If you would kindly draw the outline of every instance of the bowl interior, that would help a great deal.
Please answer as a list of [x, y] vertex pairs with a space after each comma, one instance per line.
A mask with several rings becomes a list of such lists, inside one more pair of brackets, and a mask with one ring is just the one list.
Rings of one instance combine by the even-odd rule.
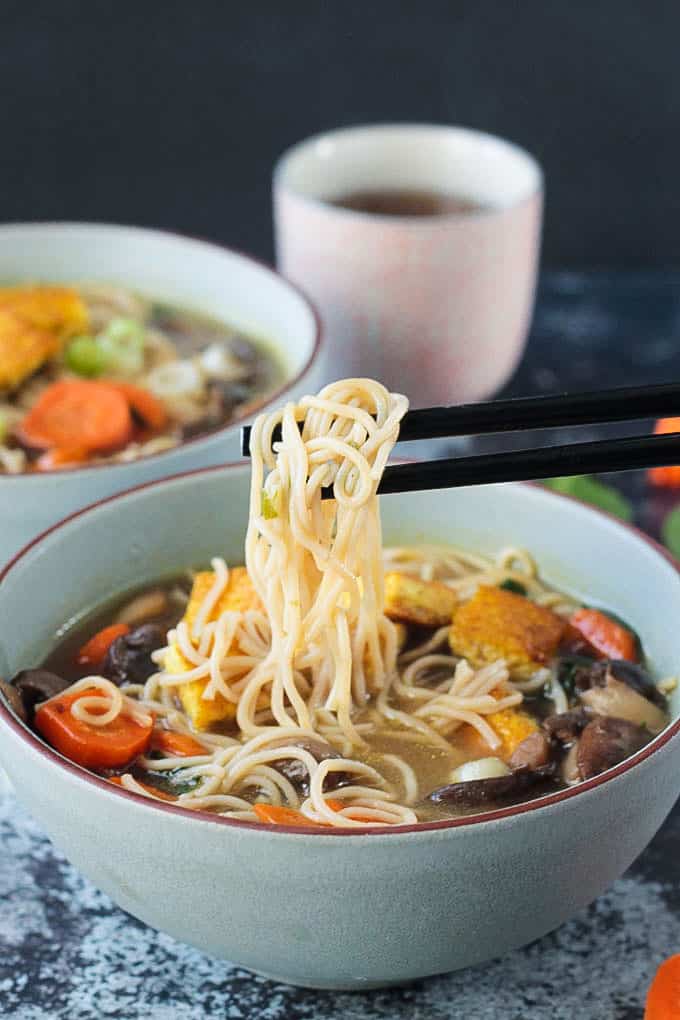
[[[242, 563], [248, 503], [249, 465], [238, 465], [191, 473], [136, 489], [81, 512], [37, 541], [8, 568], [0, 581], [0, 677], [38, 663], [64, 628], [117, 594], [191, 566], [207, 564], [213, 555], [224, 555], [231, 563]], [[491, 554], [508, 545], [526, 546], [535, 557], [547, 581], [579, 595], [585, 603], [612, 608], [640, 633], [654, 670], [660, 675], [674, 675], [680, 671], [680, 643], [676, 637], [680, 608], [680, 576], [675, 565], [649, 540], [597, 511], [538, 487], [519, 485], [494, 486], [384, 497], [381, 503], [386, 544], [446, 542]], [[680, 707], [678, 691], [671, 697], [674, 717]]]
[[268, 267], [240, 254], [213, 244], [174, 234], [140, 228], [98, 224], [40, 223], [0, 225], [0, 282], [36, 281], [47, 282], [95, 281], [126, 286], [145, 295], [203, 312], [262, 338], [277, 351], [287, 379], [303, 371], [314, 351], [318, 329], [313, 311], [307, 300]]

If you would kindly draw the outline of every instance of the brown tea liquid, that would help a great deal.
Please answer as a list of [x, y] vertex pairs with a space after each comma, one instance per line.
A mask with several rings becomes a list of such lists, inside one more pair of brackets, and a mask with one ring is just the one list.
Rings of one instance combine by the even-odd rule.
[[332, 205], [351, 210], [376, 215], [410, 217], [428, 217], [473, 212], [486, 208], [477, 201], [450, 194], [430, 191], [402, 189], [355, 190], [342, 196], [330, 200]]

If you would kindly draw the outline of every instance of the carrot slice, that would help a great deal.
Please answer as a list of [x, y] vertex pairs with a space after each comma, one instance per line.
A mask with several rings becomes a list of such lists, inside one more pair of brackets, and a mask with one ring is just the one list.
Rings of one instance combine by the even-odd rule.
[[[156, 798], [166, 801], [174, 802], [178, 798], [151, 785], [136, 779], [135, 780], [144, 790], [148, 792]], [[122, 776], [116, 775], [109, 777], [109, 781], [115, 785], [119, 786], [126, 789], [122, 781]], [[131, 792], [135, 791], [127, 791]]]
[[[660, 487], [674, 488], [680, 486], [680, 465], [673, 465], [648, 469], [647, 476], [650, 482], [654, 485]], [[670, 417], [657, 420], [654, 430], [654, 434], [666, 434], [680, 432], [680, 417]]]
[[659, 967], [650, 987], [647, 998], [644, 1016], [644, 1020], [680, 1020], [680, 954], [671, 956]]
[[600, 611], [593, 609], [579, 609], [572, 615], [570, 622], [601, 658], [624, 659], [633, 662], [638, 660], [635, 635]]
[[96, 669], [100, 669], [103, 665], [110, 646], [117, 638], [128, 633], [130, 629], [127, 624], [113, 624], [101, 630], [82, 646], [78, 653], [76, 660], [78, 665]]
[[165, 406], [153, 393], [146, 389], [129, 383], [111, 382], [110, 385], [117, 389], [126, 399], [132, 410], [148, 427], [154, 430], [160, 430], [167, 424], [168, 416]]
[[[276, 825], [297, 826], [311, 828], [326, 827], [326, 823], [316, 822], [308, 818], [299, 811], [285, 807], [263, 803], [254, 803], [253, 809], [259, 820], [264, 823]], [[339, 801], [327, 800], [326, 802], [332, 810], [337, 811], [343, 806]]]
[[88, 451], [78, 447], [72, 448], [56, 448], [57, 447], [48, 450], [39, 457], [35, 465], [37, 470], [43, 472], [64, 469], [80, 464], [88, 459]]
[[93, 726], [76, 719], [70, 711], [72, 704], [82, 697], [100, 694], [95, 687], [75, 692], [68, 692], [51, 699], [37, 708], [35, 715], [35, 727], [50, 744], [68, 758], [84, 767], [98, 770], [123, 767], [148, 748], [154, 725], [153, 719], [145, 726], [126, 715], [120, 715], [111, 722], [103, 726]]
[[206, 746], [200, 743], [189, 735], [172, 731], [156, 729], [152, 737], [151, 750], [161, 751], [169, 756], [191, 757], [208, 753]]
[[40, 448], [79, 448], [87, 452], [110, 451], [123, 446], [128, 442], [132, 429], [132, 421], [128, 403], [123, 394], [107, 383], [81, 380], [62, 380], [47, 388], [20, 424], [18, 431], [20, 437], [27, 445]]

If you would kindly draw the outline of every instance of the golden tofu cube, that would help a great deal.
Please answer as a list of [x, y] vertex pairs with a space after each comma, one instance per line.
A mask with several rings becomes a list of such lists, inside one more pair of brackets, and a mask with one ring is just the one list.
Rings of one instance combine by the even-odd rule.
[[[203, 679], [198, 679], [182, 685], [177, 688], [182, 705], [196, 730], [206, 730], [214, 723], [234, 718], [236, 711], [236, 705], [226, 700], [221, 694], [217, 693], [213, 699], [204, 699], [203, 694], [207, 681]], [[190, 671], [193, 667], [173, 643], [165, 654], [164, 667], [165, 671], [172, 674], [180, 674]]]
[[538, 724], [529, 714], [518, 708], [510, 707], [485, 716], [485, 720], [490, 724], [502, 741], [502, 746], [499, 750], [501, 757], [508, 758], [512, 755], [517, 747], [525, 738], [538, 729]]
[[14, 313], [34, 327], [52, 332], [61, 341], [78, 334], [86, 332], [89, 326], [87, 307], [76, 290], [67, 286], [36, 286], [0, 287], [0, 308]]
[[[203, 694], [208, 682], [203, 678], [178, 687], [178, 693], [184, 709], [196, 729], [205, 730], [216, 722], [235, 718], [236, 705], [217, 693], [213, 699], [204, 699]], [[245, 611], [262, 607], [245, 567], [230, 568], [227, 585], [205, 622], [215, 621], [226, 611]], [[184, 618], [191, 637], [193, 624], [203, 602], [215, 579], [213, 571], [204, 571], [196, 574]], [[176, 673], [188, 672], [193, 667], [173, 644], [166, 654], [164, 666], [167, 672]]]
[[521, 595], [490, 586], [480, 586], [472, 599], [458, 608], [454, 616], [449, 638], [451, 649], [457, 655], [466, 659], [475, 668], [503, 659], [511, 673], [519, 677], [527, 677], [549, 661], [556, 652], [567, 623], [551, 610], [540, 606]]
[[[245, 566], [230, 567], [227, 585], [205, 622], [215, 621], [226, 611], [244, 611], [262, 608], [260, 601]], [[193, 624], [207, 594], [214, 582], [215, 576], [212, 571], [203, 571], [196, 574], [184, 618], [191, 637]]]
[[43, 329], [36, 327], [13, 313], [0, 307], [0, 389], [13, 390], [42, 366], [44, 362], [58, 353], [62, 344], [56, 335]]
[[457, 605], [457, 598], [453, 591], [441, 582], [421, 580], [412, 576], [396, 572], [388, 572], [385, 576], [385, 613], [390, 619], [427, 627], [437, 627], [449, 624]]

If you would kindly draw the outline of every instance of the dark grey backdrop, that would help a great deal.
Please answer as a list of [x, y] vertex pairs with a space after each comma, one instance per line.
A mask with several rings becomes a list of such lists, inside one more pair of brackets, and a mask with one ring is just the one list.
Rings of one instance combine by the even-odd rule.
[[276, 155], [294, 140], [333, 126], [377, 120], [453, 121], [501, 133], [531, 149], [545, 165], [549, 185], [544, 258], [551, 265], [660, 265], [676, 261], [680, 219], [680, 4], [667, 0], [263, 0], [236, 3], [225, 0], [2, 0], [0, 11], [0, 220], [71, 218], [113, 220], [175, 228], [226, 241], [267, 258], [272, 256], [268, 180]]

